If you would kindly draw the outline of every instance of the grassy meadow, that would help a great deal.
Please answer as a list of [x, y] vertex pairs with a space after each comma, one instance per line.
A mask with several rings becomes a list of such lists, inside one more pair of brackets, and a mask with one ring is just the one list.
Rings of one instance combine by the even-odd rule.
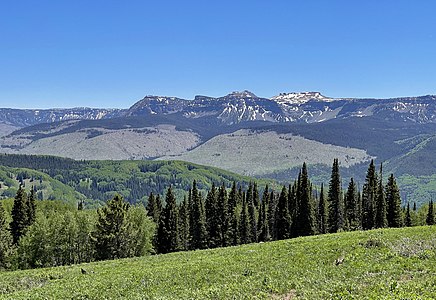
[[18, 271], [7, 271], [0, 273], [0, 299], [434, 299], [436, 292], [436, 226], [426, 226], [398, 229], [386, 229], [361, 232], [349, 232], [308, 237], [272, 242], [209, 250], [176, 253], [53, 268]]

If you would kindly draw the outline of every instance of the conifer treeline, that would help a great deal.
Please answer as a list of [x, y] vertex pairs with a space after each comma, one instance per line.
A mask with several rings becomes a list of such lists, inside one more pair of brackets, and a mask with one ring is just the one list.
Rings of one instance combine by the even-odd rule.
[[[406, 212], [402, 211], [399, 190], [392, 173], [389, 177], [387, 184], [383, 184], [382, 165], [377, 173], [373, 160], [369, 165], [362, 191], [359, 191], [354, 179], [350, 179], [347, 190], [343, 190], [339, 169], [339, 162], [336, 158], [333, 163], [331, 177], [326, 193], [323, 183], [319, 190], [314, 187], [309, 178], [306, 164], [304, 163], [296, 180], [288, 186], [283, 186], [280, 192], [272, 191], [268, 185], [264, 188], [261, 198], [257, 184], [251, 182], [245, 191], [235, 181], [229, 191], [222, 185], [218, 187], [214, 185], [205, 195], [199, 192], [195, 180], [185, 199], [178, 205], [170, 186], [167, 192], [164, 205], [158, 195], [150, 194], [147, 207], [148, 215], [159, 225], [154, 241], [156, 252], [161, 253], [228, 246], [264, 241], [279, 240], [295, 237], [352, 230], [366, 230], [376, 228], [410, 226], [411, 221]], [[427, 223], [435, 222], [430, 219]]]

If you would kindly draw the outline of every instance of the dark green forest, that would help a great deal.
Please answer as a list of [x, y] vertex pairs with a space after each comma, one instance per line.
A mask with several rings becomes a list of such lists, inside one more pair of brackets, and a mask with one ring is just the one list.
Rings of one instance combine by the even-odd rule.
[[233, 181], [228, 188], [224, 181], [220, 184], [210, 183], [210, 188], [200, 190], [195, 179], [179, 200], [171, 184], [167, 186], [165, 195], [151, 192], [144, 203], [131, 204], [118, 194], [113, 196], [99, 209], [88, 208], [82, 200], [78, 206], [58, 201], [38, 200], [36, 192], [32, 187], [27, 193], [21, 184], [13, 199], [2, 200], [0, 208], [0, 267], [4, 269], [22, 269], [66, 265], [101, 260], [140, 256], [150, 253], [162, 253], [231, 246], [250, 243], [271, 241], [311, 235], [357, 230], [434, 224], [433, 203], [417, 208], [415, 203], [408, 203], [406, 207], [401, 205], [399, 189], [393, 174], [389, 174], [387, 182], [383, 182], [383, 167], [376, 168], [373, 160], [368, 167], [361, 191], [352, 177], [346, 190], [342, 188], [338, 160], [334, 160], [328, 185], [315, 186], [311, 183], [308, 167], [304, 163], [297, 177], [287, 185], [275, 189], [267, 184], [262, 187], [254, 180], [248, 183]]

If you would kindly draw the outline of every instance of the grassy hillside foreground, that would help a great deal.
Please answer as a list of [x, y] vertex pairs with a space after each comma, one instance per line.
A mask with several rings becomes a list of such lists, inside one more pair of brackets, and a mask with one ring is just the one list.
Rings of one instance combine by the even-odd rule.
[[[0, 299], [434, 299], [436, 292], [436, 226], [343, 233], [310, 237], [260, 244], [253, 244], [237, 247], [162, 255], [86, 264], [75, 266], [0, 273]], [[343, 263], [337, 265], [334, 261], [343, 259]], [[82, 275], [81, 268], [87, 271]]]

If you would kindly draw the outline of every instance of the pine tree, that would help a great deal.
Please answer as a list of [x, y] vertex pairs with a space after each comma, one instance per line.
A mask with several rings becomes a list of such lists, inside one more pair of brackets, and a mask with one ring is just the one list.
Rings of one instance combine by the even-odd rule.
[[266, 185], [264, 191], [260, 205], [259, 215], [258, 222], [258, 229], [259, 235], [258, 240], [261, 241], [269, 241], [271, 238], [269, 228], [268, 208], [269, 204], [269, 194], [268, 185]]
[[401, 227], [402, 225], [401, 202], [400, 193], [393, 174], [391, 174], [388, 180], [386, 187], [387, 214], [388, 227]]
[[178, 211], [175, 197], [172, 191], [172, 187], [170, 186], [167, 191], [165, 200], [166, 204], [160, 216], [158, 231], [157, 236], [157, 249], [159, 253], [165, 253], [172, 252], [176, 251], [180, 249]]
[[242, 244], [246, 244], [251, 242], [251, 234], [250, 219], [248, 211], [248, 205], [246, 197], [243, 197], [240, 218], [239, 227], [239, 231], [240, 243]]
[[[149, 195], [146, 207], [147, 212], [147, 216], [151, 217], [153, 221], [157, 224], [159, 223], [159, 219], [161, 211], [161, 205], [158, 204], [158, 200], [157, 199], [152, 192], [151, 194]], [[160, 203], [160, 198], [159, 201]]]
[[218, 247], [221, 246], [222, 239], [221, 234], [221, 229], [222, 225], [220, 214], [222, 213], [218, 207], [217, 191], [214, 183], [212, 183], [211, 190], [207, 193], [205, 206], [206, 220], [207, 228], [209, 239], [208, 243], [210, 248]]
[[433, 207], [433, 202], [432, 199], [429, 203], [427, 216], [426, 217], [426, 224], [429, 225], [434, 225], [435, 223], [435, 219]]
[[350, 230], [355, 230], [359, 228], [361, 223], [360, 219], [359, 206], [359, 197], [356, 185], [352, 177], [350, 180], [345, 198], [345, 211], [346, 227]]
[[382, 181], [382, 163], [380, 166], [380, 177], [378, 181], [377, 196], [376, 206], [375, 227], [378, 228], [384, 228], [388, 226], [387, 215], [387, 210], [386, 206], [385, 193]]
[[258, 187], [256, 182], [254, 182], [253, 187], [253, 202], [256, 209], [258, 209], [260, 204], [260, 199]]
[[26, 202], [27, 212], [27, 226], [28, 226], [32, 225], [35, 221], [36, 217], [36, 206], [35, 202], [36, 198], [35, 195], [35, 191], [34, 187], [32, 187], [30, 193], [27, 198], [27, 204]]
[[96, 259], [99, 260], [114, 259], [128, 257], [129, 246], [127, 238], [130, 230], [128, 221], [127, 220], [127, 213], [129, 208], [129, 204], [121, 196], [117, 195], [115, 197], [107, 202], [105, 206], [97, 210], [98, 214], [98, 218], [95, 231], [93, 234], [93, 239], [95, 243], [96, 255]]
[[189, 250], [190, 233], [189, 222], [189, 207], [186, 195], [183, 201], [180, 205], [179, 212], [179, 231], [180, 249], [184, 251]]
[[277, 201], [278, 199], [275, 194], [273, 190], [270, 193], [269, 198], [268, 209], [267, 207], [268, 215], [268, 222], [271, 238], [271, 240], [276, 240], [277, 238], [277, 228], [276, 224], [277, 206]]
[[84, 209], [84, 201], [82, 200], [78, 202], [78, 210], [81, 211]]
[[277, 238], [278, 240], [287, 239], [291, 237], [291, 217], [289, 211], [288, 199], [287, 190], [284, 185], [280, 194], [276, 210], [276, 222]]
[[203, 202], [202, 197], [197, 188], [196, 181], [194, 180], [191, 192], [192, 209], [190, 213], [192, 216], [192, 223], [190, 223], [191, 229], [191, 249], [203, 249], [207, 248], [208, 242], [208, 236], [207, 232], [206, 223], [205, 211]]
[[257, 188], [255, 184], [254, 187], [250, 181], [249, 187], [247, 193], [247, 198], [246, 200], [247, 204], [250, 223], [250, 242], [255, 242], [257, 241], [257, 237], [256, 210], [256, 206], [255, 202], [254, 197], [258, 197], [258, 191], [255, 191]]
[[404, 223], [406, 227], [410, 227], [412, 226], [412, 222], [410, 212], [410, 206], [408, 202], [407, 207], [405, 219], [405, 222]]
[[8, 229], [7, 228], [5, 214], [2, 201], [0, 201], [0, 270], [5, 269], [9, 266], [8, 262], [12, 244], [12, 238]]
[[299, 189], [300, 199], [298, 203], [299, 207], [299, 213], [297, 217], [298, 227], [297, 235], [300, 236], [314, 235], [316, 232], [316, 222], [314, 204], [312, 195], [311, 184], [308, 177], [307, 168], [306, 163], [304, 163], [301, 172], [301, 178], [300, 185]]
[[318, 233], [323, 234], [327, 233], [328, 225], [328, 215], [327, 204], [324, 193], [324, 189], [323, 184], [321, 184], [320, 197], [319, 196], [318, 211]]
[[362, 194], [362, 228], [365, 230], [372, 229], [375, 225], [375, 214], [374, 212], [375, 208], [375, 204], [377, 192], [377, 178], [374, 163], [372, 159], [366, 175], [365, 185], [364, 183]]
[[221, 224], [220, 229], [220, 246], [229, 246], [233, 244], [233, 233], [232, 226], [233, 218], [231, 212], [230, 214], [227, 192], [224, 183], [220, 187], [218, 191], [218, 197], [217, 206], [218, 210], [219, 222]]
[[343, 207], [341, 193], [341, 182], [339, 170], [339, 164], [338, 159], [334, 159], [328, 193], [329, 211], [328, 223], [329, 225], [329, 232], [337, 232], [344, 229], [344, 222]]
[[414, 202], [413, 207], [413, 211], [416, 211], [417, 210], [416, 203], [417, 202]]
[[239, 243], [239, 228], [236, 208], [238, 203], [239, 203], [238, 197], [238, 193], [236, 185], [236, 182], [233, 182], [231, 190], [228, 197], [228, 222], [230, 226], [228, 230], [228, 234], [230, 238], [230, 244], [228, 245], [238, 245]]
[[11, 214], [12, 220], [10, 224], [10, 229], [13, 240], [13, 245], [17, 245], [21, 237], [24, 235], [28, 225], [28, 215], [27, 200], [27, 196], [24, 190], [21, 185], [20, 185], [15, 197]]
[[291, 218], [291, 237], [296, 237], [299, 230], [298, 225], [299, 225], [298, 221], [299, 211], [299, 200], [296, 195], [300, 195], [299, 188], [298, 184], [301, 182], [301, 170], [300, 172], [298, 181], [294, 181], [294, 184], [290, 184], [289, 186], [288, 201], [289, 211]]

